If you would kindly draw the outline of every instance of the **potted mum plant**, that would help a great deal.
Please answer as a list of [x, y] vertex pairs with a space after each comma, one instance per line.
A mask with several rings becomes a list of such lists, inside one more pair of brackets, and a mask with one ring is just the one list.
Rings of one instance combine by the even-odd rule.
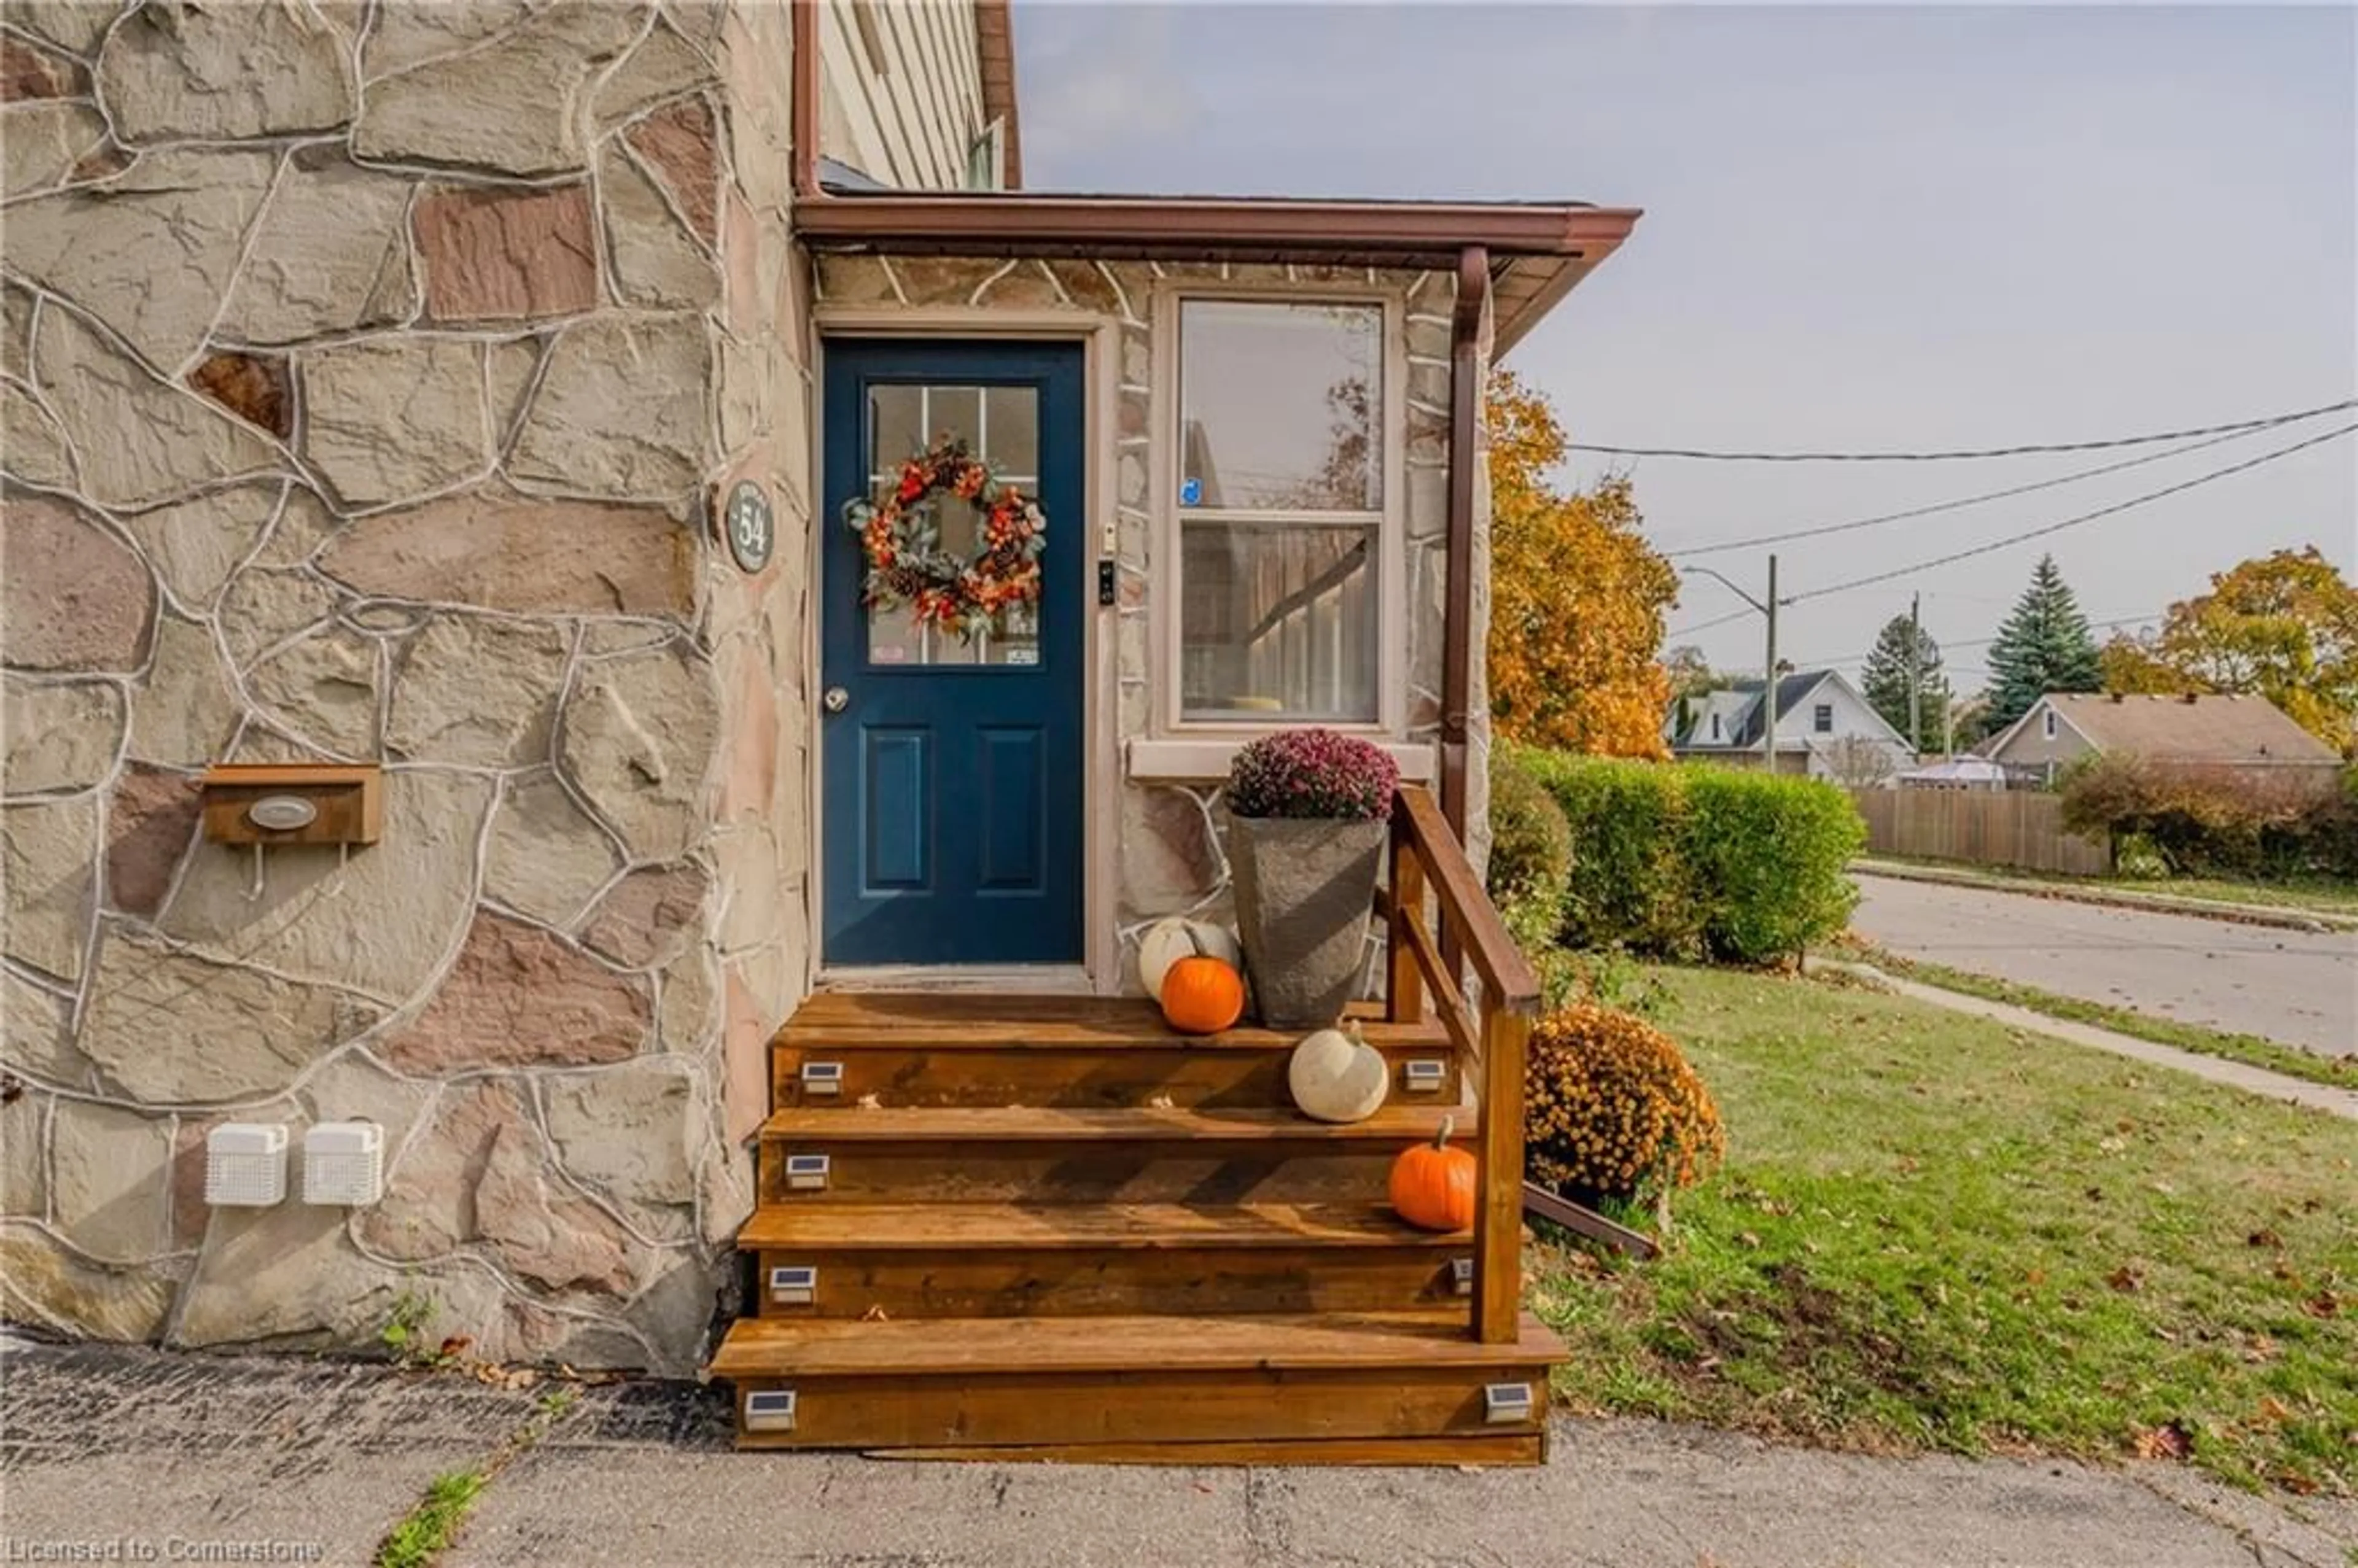
[[1368, 923], [1389, 837], [1389, 820], [1400, 774], [1389, 752], [1366, 741], [1315, 728], [1282, 730], [1245, 746], [1235, 757], [1226, 793], [1238, 935], [1262, 1022], [1280, 1028], [1333, 1024], [1366, 972]]

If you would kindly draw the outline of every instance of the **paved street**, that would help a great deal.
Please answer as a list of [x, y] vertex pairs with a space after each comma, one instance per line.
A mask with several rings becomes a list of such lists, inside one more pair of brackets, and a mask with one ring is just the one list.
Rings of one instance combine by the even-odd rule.
[[[725, 1398], [716, 1390], [652, 1382], [590, 1390], [488, 1486], [444, 1568], [756, 1563], [788, 1568], [2342, 1568], [2358, 1527], [2348, 1501], [2249, 1498], [2168, 1464], [2102, 1468], [2035, 1459], [1874, 1458], [1768, 1445], [1728, 1433], [1640, 1422], [1560, 1422], [1543, 1470], [1140, 1468], [884, 1463], [847, 1456], [740, 1455], [727, 1450]], [[49, 1348], [0, 1338], [0, 1561], [58, 1561], [62, 1544], [124, 1542], [115, 1560], [363, 1563], [438, 1473], [475, 1467], [534, 1414], [541, 1392], [502, 1392], [457, 1375], [419, 1376], [332, 1362], [164, 1355], [114, 1347]], [[219, 1555], [233, 1545], [275, 1554]]]
[[1862, 900], [1851, 924], [1860, 935], [1903, 957], [1924, 959], [2094, 1001], [2265, 1038], [2329, 1055], [2358, 1054], [2358, 932], [2310, 933], [1861, 874]]

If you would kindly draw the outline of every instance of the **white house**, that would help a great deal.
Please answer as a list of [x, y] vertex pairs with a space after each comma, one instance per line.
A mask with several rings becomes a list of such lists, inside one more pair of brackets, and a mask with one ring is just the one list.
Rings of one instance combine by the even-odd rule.
[[[1777, 683], [1777, 771], [1856, 784], [1884, 784], [1917, 760], [1906, 739], [1874, 709], [1859, 690], [1838, 671], [1823, 670], [1787, 674]], [[1664, 736], [1680, 760], [1708, 760], [1743, 767], [1760, 768], [1765, 752], [1767, 710], [1761, 681], [1739, 679], [1727, 687], [1675, 699], [1665, 719]]]

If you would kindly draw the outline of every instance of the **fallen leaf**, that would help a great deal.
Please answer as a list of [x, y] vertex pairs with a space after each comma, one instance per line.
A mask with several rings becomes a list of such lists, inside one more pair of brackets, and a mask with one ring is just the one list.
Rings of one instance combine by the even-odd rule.
[[2191, 1448], [2190, 1435], [2180, 1422], [2174, 1420], [2169, 1422], [2137, 1433], [2133, 1444], [2134, 1452], [2140, 1458], [2149, 1460], [2183, 1460], [2190, 1455]]
[[439, 1346], [439, 1353], [442, 1357], [454, 1359], [464, 1354], [471, 1346], [471, 1336], [458, 1335], [446, 1337]]
[[1174, 1101], [1169, 1094], [1159, 1094], [1150, 1098], [1148, 1104], [1149, 1108], [1163, 1109], [1174, 1108]]
[[871, 1091], [860, 1097], [856, 1102], [857, 1108], [863, 1110], [872, 1110], [881, 1108], [881, 1099], [879, 1094]]
[[2282, 1401], [2272, 1395], [2262, 1398], [2258, 1409], [2258, 1420], [2270, 1424], [2280, 1424], [2292, 1419], [2295, 1412]]
[[1757, 1234], [1747, 1231], [1739, 1233], [1736, 1238], [1739, 1245], [1748, 1249], [1757, 1249], [1761, 1245], [1761, 1239]]
[[2144, 1277], [2140, 1271], [2128, 1265], [2122, 1265], [2106, 1276], [2106, 1282], [2113, 1290], [2125, 1293], [2133, 1293], [2141, 1289]]
[[2046, 1281], [2046, 1273], [2043, 1268], [2034, 1267], [2027, 1271], [2025, 1276], [2026, 1282], [2033, 1286], [2040, 1285]]
[[2339, 1314], [2341, 1304], [2339, 1298], [2329, 1291], [2320, 1291], [2317, 1295], [2303, 1303], [2303, 1310], [2310, 1315], [2324, 1320], [2331, 1320]]
[[888, 1312], [880, 1304], [873, 1304], [862, 1314], [860, 1321], [869, 1322], [882, 1322], [890, 1321]]
[[2257, 1249], [2281, 1249], [2284, 1244], [2280, 1236], [2271, 1228], [2264, 1227], [2247, 1235], [2247, 1246]]

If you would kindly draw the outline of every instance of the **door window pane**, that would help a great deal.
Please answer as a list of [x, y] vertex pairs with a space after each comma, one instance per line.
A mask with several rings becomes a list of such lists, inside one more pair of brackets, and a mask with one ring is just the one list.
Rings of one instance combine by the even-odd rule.
[[1325, 525], [1297, 527], [1187, 519], [1182, 528], [1182, 715], [1190, 719], [1373, 721], [1377, 717], [1379, 672], [1377, 572], [1379, 528]]
[[1181, 395], [1182, 416], [1181, 504], [1192, 508], [1238, 510], [1375, 511], [1382, 506], [1379, 411], [1382, 406], [1381, 309], [1376, 306], [1198, 300], [1182, 306]]
[[[1039, 455], [1037, 389], [1033, 387], [936, 384], [917, 385], [874, 384], [870, 387], [868, 459], [871, 500], [882, 503], [897, 484], [901, 465], [942, 438], [959, 439], [998, 471], [1001, 479], [1035, 499]], [[996, 627], [967, 643], [953, 632], [917, 624], [906, 602], [870, 608], [868, 614], [869, 662], [880, 665], [1033, 665], [1039, 657], [1039, 605], [1012, 606], [1001, 612]], [[928, 500], [942, 551], [964, 563], [980, 553], [981, 515], [972, 504], [948, 493], [937, 493]]]

